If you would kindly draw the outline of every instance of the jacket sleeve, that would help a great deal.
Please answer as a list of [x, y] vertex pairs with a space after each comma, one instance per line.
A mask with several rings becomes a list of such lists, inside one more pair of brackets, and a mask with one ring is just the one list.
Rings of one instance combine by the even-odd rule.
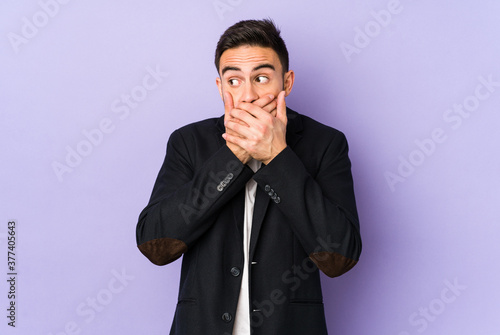
[[204, 162], [194, 162], [197, 149], [195, 143], [186, 142], [178, 129], [171, 136], [168, 142], [166, 156], [155, 183], [149, 203], [140, 214], [136, 230], [136, 237], [139, 250], [153, 263], [157, 265], [165, 265], [179, 258], [213, 224], [215, 216], [222, 206], [232, 198], [242, 189], [254, 173], [248, 166], [242, 164], [225, 144]]
[[348, 143], [343, 133], [337, 131], [324, 151], [321, 159], [319, 169], [314, 178], [309, 174], [301, 160], [290, 147], [286, 148], [267, 165], [261, 168], [253, 177], [261, 188], [270, 196], [289, 222], [294, 233], [313, 262], [329, 277], [336, 277], [350, 270], [358, 262], [361, 251], [361, 240], [351, 172], [351, 165], [348, 155]]

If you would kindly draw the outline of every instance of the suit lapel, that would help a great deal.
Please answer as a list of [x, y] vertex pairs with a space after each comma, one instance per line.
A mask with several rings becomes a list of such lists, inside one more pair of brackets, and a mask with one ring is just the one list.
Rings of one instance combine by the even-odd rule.
[[[270, 201], [270, 197], [266, 193], [261, 187], [257, 187], [252, 224], [249, 259], [252, 260], [254, 255], [255, 249], [264, 218]], [[295, 145], [301, 138], [302, 123], [299, 114], [287, 107], [287, 119], [288, 117], [286, 138], [288, 146], [293, 149]], [[241, 193], [240, 191], [232, 203], [234, 217], [240, 236], [243, 236], [244, 207], [245, 203], [244, 198], [245, 190], [244, 188]], [[221, 136], [225, 130], [224, 123], [224, 114], [216, 120], [217, 127], [220, 132], [216, 135], [219, 137], [220, 145], [224, 145], [225, 143]]]
[[253, 259], [255, 248], [261, 228], [263, 220], [267, 211], [268, 206], [270, 201], [270, 197], [266, 194], [262, 188], [257, 187], [255, 203], [252, 222], [252, 227], [251, 231], [250, 244], [249, 260], [251, 261]]
[[301, 133], [302, 129], [302, 121], [299, 114], [291, 109], [287, 108], [287, 117], [288, 121], [287, 126], [286, 140], [289, 147], [293, 149], [295, 145], [302, 137]]
[[237, 227], [238, 232], [238, 236], [240, 236], [242, 240], [243, 238], [243, 227], [244, 217], [245, 189], [241, 190], [243, 191], [238, 192], [238, 193], [235, 197], [232, 202], [232, 208], [234, 217], [234, 221]]
[[[271, 199], [261, 187], [257, 187], [255, 204], [252, 222], [252, 229], [251, 234], [249, 259], [252, 260], [254, 256], [255, 248], [266, 212]], [[291, 109], [287, 108], [287, 116], [288, 120], [286, 138], [288, 146], [293, 149], [295, 145], [302, 137], [299, 132], [302, 128], [302, 124], [299, 115]]]

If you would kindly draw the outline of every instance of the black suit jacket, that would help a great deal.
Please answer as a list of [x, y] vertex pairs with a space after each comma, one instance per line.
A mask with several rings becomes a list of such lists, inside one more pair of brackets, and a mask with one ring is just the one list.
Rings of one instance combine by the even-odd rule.
[[320, 281], [319, 269], [332, 278], [348, 271], [357, 263], [361, 250], [361, 241], [346, 138], [341, 132], [288, 109], [287, 147], [267, 165], [263, 165], [256, 173], [240, 162], [227, 146], [221, 136], [224, 132], [223, 117], [205, 120], [188, 125], [173, 132], [168, 142], [166, 157], [155, 184], [149, 204], [141, 213], [137, 227], [137, 243], [141, 252], [154, 264], [165, 265], [183, 256], [178, 302], [170, 334], [181, 335], [231, 335], [240, 288], [244, 259], [242, 241], [245, 184], [252, 178], [258, 183], [251, 236], [249, 275], [251, 323], [253, 335], [314, 335], [327, 334]]

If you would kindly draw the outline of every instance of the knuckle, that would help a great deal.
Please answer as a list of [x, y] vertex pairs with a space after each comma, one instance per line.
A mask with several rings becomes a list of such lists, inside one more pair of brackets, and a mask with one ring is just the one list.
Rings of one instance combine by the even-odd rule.
[[238, 106], [238, 108], [246, 109], [250, 107], [248, 106], [251, 105], [251, 104], [247, 102], [240, 102]]
[[263, 115], [264, 121], [265, 122], [268, 124], [272, 124], [273, 120], [273, 118], [271, 114], [266, 114], [264, 117]]

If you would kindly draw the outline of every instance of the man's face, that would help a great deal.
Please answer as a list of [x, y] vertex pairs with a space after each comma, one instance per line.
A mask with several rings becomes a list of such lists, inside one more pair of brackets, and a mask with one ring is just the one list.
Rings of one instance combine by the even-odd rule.
[[231, 93], [235, 108], [241, 102], [252, 102], [266, 95], [271, 94], [276, 98], [281, 91], [285, 90], [286, 96], [290, 93], [293, 85], [294, 77], [293, 70], [283, 74], [282, 66], [277, 54], [273, 49], [255, 46], [244, 45], [239, 47], [226, 50], [220, 58], [219, 71], [220, 76], [216, 80], [222, 99], [224, 91]]

